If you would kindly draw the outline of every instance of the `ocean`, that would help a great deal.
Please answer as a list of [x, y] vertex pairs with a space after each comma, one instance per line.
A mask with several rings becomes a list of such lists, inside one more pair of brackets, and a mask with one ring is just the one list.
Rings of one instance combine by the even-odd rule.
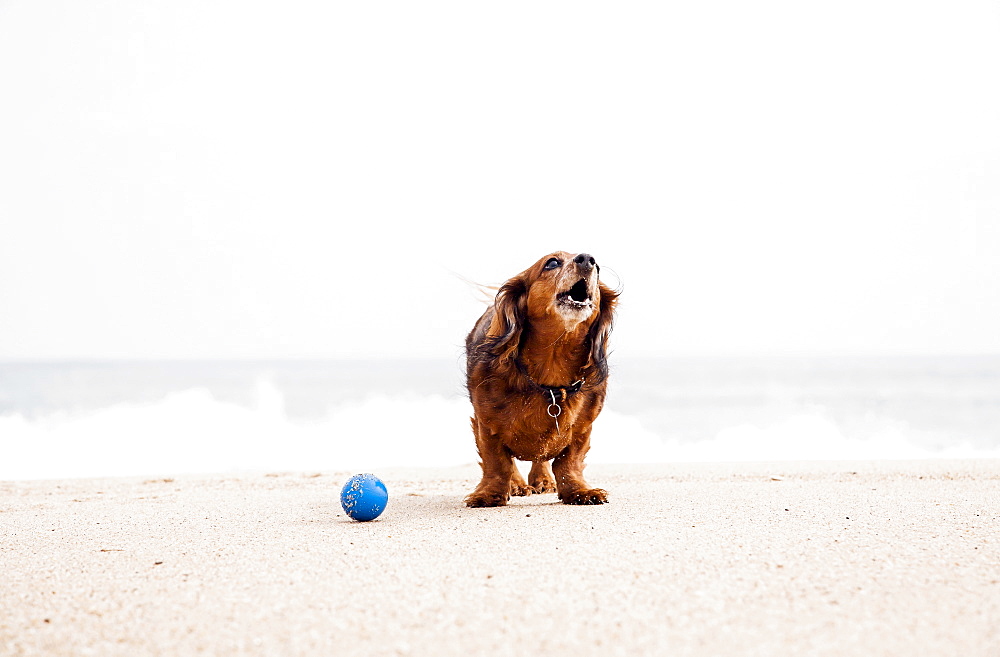
[[[453, 466], [478, 461], [468, 420], [471, 410], [464, 388], [463, 362], [458, 356], [452, 360], [375, 360], [248, 362], [199, 361], [0, 363], [0, 480], [116, 476], [167, 476], [187, 473], [265, 471], [370, 471], [392, 466]], [[612, 356], [612, 377], [606, 407], [594, 428], [590, 463], [968, 458], [1000, 458], [1000, 356], [847, 358], [633, 358]]]

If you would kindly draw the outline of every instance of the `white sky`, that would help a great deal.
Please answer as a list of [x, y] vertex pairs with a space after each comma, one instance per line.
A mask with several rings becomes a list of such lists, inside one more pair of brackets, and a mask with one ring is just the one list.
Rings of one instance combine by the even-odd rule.
[[614, 347], [619, 354], [848, 353], [1000, 353], [1000, 9], [995, 2], [568, 2], [274, 2], [189, 0], [1, 0], [0, 25], [0, 359], [113, 358], [456, 356], [482, 306], [458, 276], [495, 285], [553, 249], [594, 253], [611, 284], [625, 284]]

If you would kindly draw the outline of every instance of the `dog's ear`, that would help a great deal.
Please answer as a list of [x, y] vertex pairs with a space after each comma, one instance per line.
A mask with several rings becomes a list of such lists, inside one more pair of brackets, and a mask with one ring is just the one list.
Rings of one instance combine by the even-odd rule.
[[615, 310], [620, 292], [612, 289], [601, 283], [599, 284], [600, 294], [599, 315], [597, 319], [592, 325], [589, 332], [591, 377], [593, 382], [602, 382], [608, 378], [607, 352], [609, 339], [613, 326]]
[[487, 346], [490, 353], [501, 360], [505, 360], [516, 357], [519, 352], [521, 339], [527, 318], [527, 302], [528, 284], [522, 275], [507, 281], [498, 291], [494, 304], [495, 312], [487, 331]]

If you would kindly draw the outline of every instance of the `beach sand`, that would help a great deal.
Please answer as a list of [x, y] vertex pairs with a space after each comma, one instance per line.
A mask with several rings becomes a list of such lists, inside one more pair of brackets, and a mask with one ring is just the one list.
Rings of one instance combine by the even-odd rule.
[[551, 494], [514, 499], [507, 508], [466, 509], [461, 499], [477, 482], [478, 467], [378, 472], [391, 491], [387, 511], [373, 523], [349, 521], [339, 506], [339, 490], [350, 473], [285, 473], [0, 483], [0, 655], [16, 655], [574, 655], [1000, 655], [1000, 461], [924, 462], [894, 462], [591, 466], [589, 483], [609, 489], [611, 504], [593, 507], [565, 507]]

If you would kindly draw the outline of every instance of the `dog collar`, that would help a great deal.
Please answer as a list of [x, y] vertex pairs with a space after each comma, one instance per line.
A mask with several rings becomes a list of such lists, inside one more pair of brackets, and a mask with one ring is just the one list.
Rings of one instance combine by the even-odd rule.
[[567, 385], [561, 386], [551, 386], [538, 383], [532, 378], [520, 358], [515, 358], [514, 361], [518, 369], [528, 382], [545, 395], [552, 398], [554, 404], [556, 401], [554, 395], [559, 394], [559, 401], [565, 401], [569, 395], [578, 392], [584, 385], [586, 380], [585, 376]]
[[562, 433], [559, 420], [563, 410], [561, 404], [566, 402], [571, 394], [578, 392], [583, 386], [586, 380], [585, 376], [565, 386], [550, 386], [537, 383], [529, 374], [526, 367], [520, 359], [515, 357], [514, 361], [518, 369], [528, 382], [543, 394], [550, 402], [547, 407], [546, 412], [554, 421], [557, 432], [561, 437]]

